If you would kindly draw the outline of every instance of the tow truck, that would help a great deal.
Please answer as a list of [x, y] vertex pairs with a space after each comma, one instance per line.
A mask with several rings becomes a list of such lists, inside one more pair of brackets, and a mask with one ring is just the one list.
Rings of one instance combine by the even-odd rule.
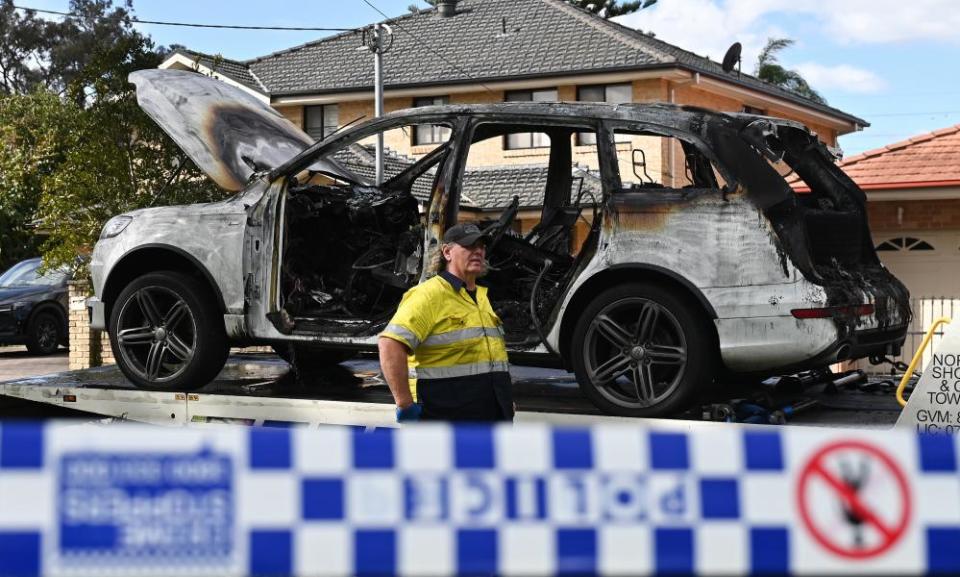
[[[91, 418], [137, 421], [161, 425], [180, 426], [219, 423], [271, 427], [341, 425], [364, 427], [396, 427], [392, 398], [373, 357], [350, 360], [320, 373], [300, 374], [276, 355], [264, 353], [234, 353], [216, 380], [194, 392], [141, 390], [129, 383], [115, 365], [10, 381], [0, 383], [0, 415], [12, 417], [28, 415], [40, 417], [83, 414]], [[836, 375], [828, 370], [726, 387], [723, 396], [708, 398], [696, 408], [669, 419], [655, 419], [658, 424], [686, 429], [730, 423], [764, 425], [793, 424], [884, 429], [893, 425], [902, 410], [893, 396], [896, 380], [851, 372]], [[603, 415], [578, 389], [574, 375], [561, 370], [516, 365], [512, 367], [519, 423], [545, 423], [581, 426], [604, 423], [632, 423], [637, 419]]]

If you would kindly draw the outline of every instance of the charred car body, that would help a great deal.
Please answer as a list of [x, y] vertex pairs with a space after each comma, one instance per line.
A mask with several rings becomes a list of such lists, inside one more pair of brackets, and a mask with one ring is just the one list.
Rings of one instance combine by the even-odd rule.
[[[427, 107], [398, 112], [348, 128], [317, 143], [266, 105], [221, 82], [188, 72], [150, 70], [131, 74], [141, 105], [204, 171], [236, 196], [214, 204], [147, 209], [115, 217], [105, 228], [90, 264], [97, 296], [89, 302], [94, 327], [108, 329], [119, 366], [137, 386], [188, 390], [205, 385], [222, 368], [229, 344], [269, 343], [299, 363], [335, 362], [341, 352], [375, 348], [377, 336], [405, 290], [438, 271], [440, 237], [459, 217], [470, 147], [527, 132], [545, 133], [551, 145], [538, 224], [523, 236], [516, 231], [517, 201], [486, 225], [493, 239], [488, 249], [490, 295], [514, 355], [553, 357], [575, 372], [583, 391], [606, 412], [639, 416], [666, 414], [683, 406], [719, 372], [774, 374], [899, 351], [910, 315], [906, 288], [879, 263], [869, 236], [864, 193], [836, 167], [827, 149], [804, 126], [784, 120], [665, 105], [530, 103]], [[445, 138], [436, 147], [377, 186], [344, 163], [344, 152], [393, 128], [443, 125]], [[673, 138], [677, 151], [665, 153], [684, 174], [667, 185], [648, 177], [646, 155], [620, 136]], [[571, 165], [584, 133], [592, 134], [597, 195], [577, 194]], [[798, 196], [783, 177], [792, 170], [812, 191]], [[426, 192], [420, 203], [412, 191], [418, 186]], [[587, 230], [576, 242], [575, 225]]]

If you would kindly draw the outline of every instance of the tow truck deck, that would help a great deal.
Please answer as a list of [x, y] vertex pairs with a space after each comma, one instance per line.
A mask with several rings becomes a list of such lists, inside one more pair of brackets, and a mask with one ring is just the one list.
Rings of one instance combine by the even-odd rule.
[[[143, 391], [130, 384], [115, 366], [61, 373], [0, 383], [0, 415], [41, 417], [80, 414], [168, 425], [219, 423], [274, 426], [334, 424], [373, 427], [396, 426], [391, 396], [375, 359], [358, 359], [334, 366], [322, 373], [301, 376], [277, 356], [268, 354], [235, 354], [215, 381], [194, 392]], [[718, 386], [710, 402], [671, 419], [657, 420], [666, 425], [684, 428], [706, 425], [713, 421], [769, 423], [768, 414], [779, 413], [779, 422], [820, 426], [890, 428], [901, 411], [892, 395], [891, 380], [873, 378], [851, 388], [829, 378], [800, 389], [759, 384]], [[558, 424], [585, 425], [603, 422], [629, 422], [633, 419], [604, 415], [581, 394], [572, 374], [559, 370], [512, 366], [518, 422], [542, 422]], [[743, 407], [765, 407], [763, 418], [742, 418]], [[794, 414], [791, 408], [805, 408]]]

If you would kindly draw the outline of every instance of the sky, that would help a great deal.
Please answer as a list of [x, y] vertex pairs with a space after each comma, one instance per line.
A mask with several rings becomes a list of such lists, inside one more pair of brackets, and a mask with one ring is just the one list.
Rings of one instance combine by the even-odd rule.
[[[960, 10], [954, 0], [660, 0], [653, 7], [619, 19], [620, 23], [652, 33], [661, 39], [718, 61], [735, 40], [744, 44], [742, 70], [753, 73], [758, 54], [769, 37], [792, 38], [796, 43], [779, 55], [782, 66], [799, 71], [830, 105], [868, 121], [871, 125], [860, 132], [841, 137], [840, 144], [847, 157], [934, 130], [960, 124]], [[349, 28], [367, 25], [383, 18], [362, 0], [134, 0], [135, 13], [140, 19], [241, 25]], [[160, 45], [181, 44], [198, 51], [244, 60], [321, 38], [331, 32], [240, 31], [137, 25]], [[426, 7], [424, 2], [411, 0], [369, 0], [390, 17], [406, 13], [410, 4]], [[67, 11], [69, 0], [16, 0], [16, 5]]]

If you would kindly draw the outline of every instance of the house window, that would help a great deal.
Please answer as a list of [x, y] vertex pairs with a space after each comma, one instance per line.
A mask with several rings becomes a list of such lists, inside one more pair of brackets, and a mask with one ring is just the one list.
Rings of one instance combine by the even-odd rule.
[[[414, 132], [414, 145], [439, 144], [445, 142], [449, 139], [451, 131], [448, 127], [437, 125], [417, 125]], [[438, 96], [436, 97], [422, 97], [414, 98], [413, 103], [413, 107], [417, 107], [449, 104], [449, 96]]]
[[[577, 100], [583, 102], [602, 102], [616, 104], [632, 103], [632, 84], [617, 84], [615, 85], [603, 85], [581, 86], [577, 88]], [[577, 144], [582, 145], [596, 145], [596, 133], [580, 133], [577, 137]], [[617, 142], [629, 142], [629, 140], [620, 140]]]
[[766, 115], [766, 111], [763, 109], [755, 107], [749, 105], [745, 105], [741, 108], [743, 113], [758, 115]]
[[329, 105], [309, 106], [304, 107], [304, 128], [308, 135], [318, 141], [329, 136], [338, 130], [339, 126], [338, 104], [327, 104]]
[[[518, 133], [507, 135], [505, 139], [505, 148], [509, 150], [518, 149], [525, 149], [543, 147], [550, 147], [549, 137], [543, 133]], [[558, 101], [558, 93], [556, 89], [547, 89], [545, 90], [511, 91], [506, 93], [505, 98], [506, 102], [554, 102]]]
[[876, 248], [877, 251], [934, 251], [934, 247], [925, 241], [910, 237], [900, 237], [887, 240], [879, 244]]

